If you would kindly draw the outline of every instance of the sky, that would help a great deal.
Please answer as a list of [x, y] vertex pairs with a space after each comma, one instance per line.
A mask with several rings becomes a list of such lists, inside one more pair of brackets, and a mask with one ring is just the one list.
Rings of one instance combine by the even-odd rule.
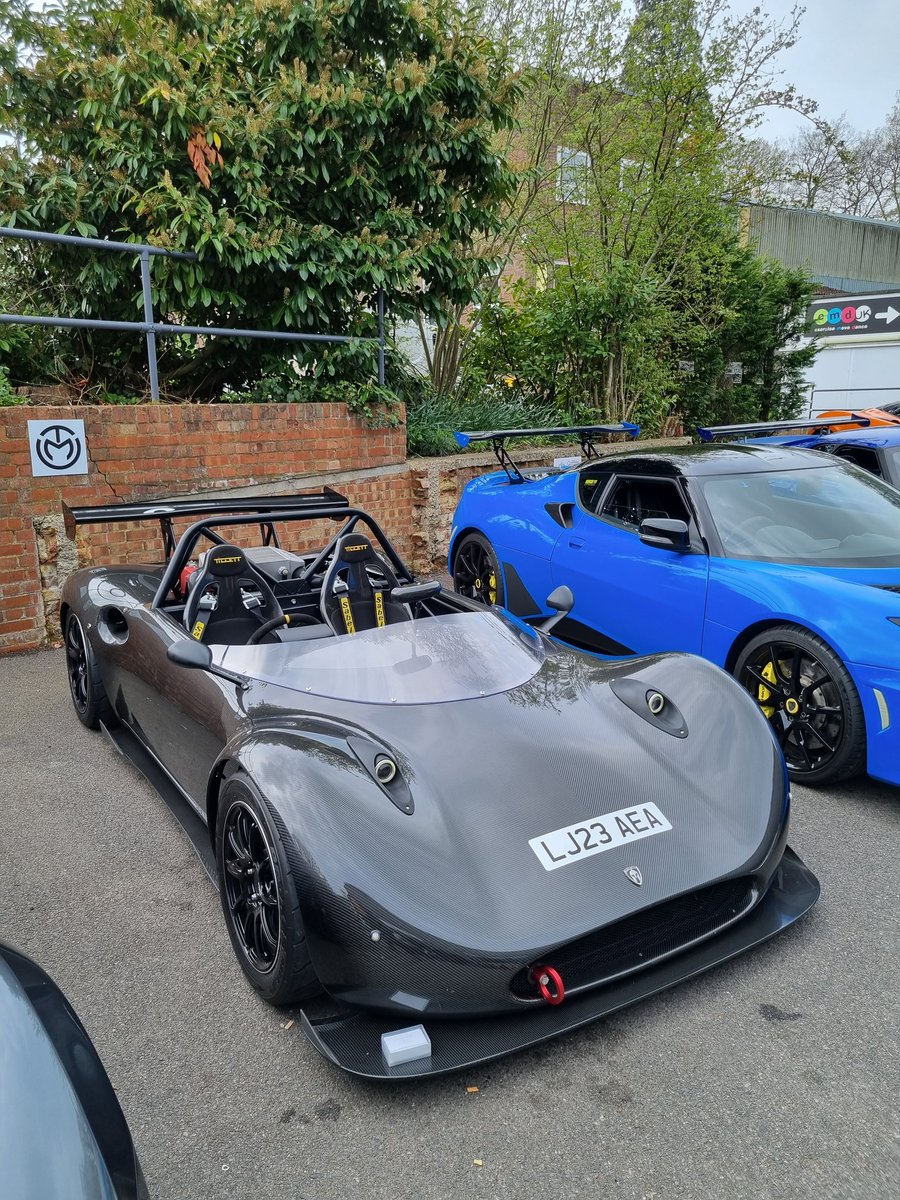
[[[818, 115], [832, 122], [845, 112], [850, 123], [861, 132], [883, 124], [900, 89], [900, 0], [806, 0], [797, 45], [782, 56], [781, 65], [786, 70], [782, 81], [793, 83], [800, 93], [818, 102]], [[792, 112], [769, 110], [759, 134], [771, 140], [788, 138], [809, 123]], [[790, 12], [795, 0], [730, 0], [734, 14], [746, 13], [759, 3], [772, 17], [783, 18]]]

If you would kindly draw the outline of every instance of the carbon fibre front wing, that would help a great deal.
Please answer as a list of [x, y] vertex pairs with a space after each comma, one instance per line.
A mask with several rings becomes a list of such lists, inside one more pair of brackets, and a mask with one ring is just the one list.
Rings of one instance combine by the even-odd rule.
[[408, 1079], [439, 1075], [484, 1063], [571, 1031], [693, 977], [764, 942], [794, 923], [814, 905], [820, 893], [818, 880], [793, 851], [787, 848], [763, 900], [743, 919], [716, 936], [642, 971], [565, 1000], [561, 1005], [537, 1007], [519, 1015], [423, 1021], [431, 1041], [432, 1056], [389, 1068], [381, 1054], [381, 1034], [396, 1030], [403, 1020], [354, 1008], [339, 1016], [315, 1017], [301, 1012], [303, 1029], [310, 1041], [323, 1055], [348, 1073], [372, 1080]]

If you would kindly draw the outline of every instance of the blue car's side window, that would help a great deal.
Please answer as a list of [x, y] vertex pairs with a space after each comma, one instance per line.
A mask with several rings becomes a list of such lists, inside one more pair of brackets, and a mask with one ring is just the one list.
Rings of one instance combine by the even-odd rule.
[[578, 496], [582, 506], [591, 513], [595, 513], [612, 475], [610, 470], [597, 469], [595, 465], [594, 467], [580, 472]]
[[598, 515], [635, 531], [639, 530], [642, 521], [651, 518], [661, 518], [683, 520], [690, 524], [692, 518], [685, 501], [676, 484], [670, 480], [641, 477], [618, 477], [605, 496]]
[[883, 477], [883, 474], [877, 452], [871, 449], [864, 447], [838, 446], [834, 452], [835, 456], [848, 461], [878, 477]]

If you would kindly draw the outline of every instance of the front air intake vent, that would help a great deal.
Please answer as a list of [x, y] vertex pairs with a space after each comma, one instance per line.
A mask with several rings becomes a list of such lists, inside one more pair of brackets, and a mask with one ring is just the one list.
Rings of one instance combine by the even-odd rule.
[[[758, 894], [753, 879], [744, 877], [725, 881], [662, 903], [616, 922], [579, 939], [543, 953], [542, 961], [551, 963], [564, 980], [567, 994], [600, 985], [622, 975], [634, 972], [716, 934], [743, 916], [756, 902]], [[518, 999], [533, 1000], [540, 998], [528, 968], [518, 972], [511, 982], [511, 991]]]

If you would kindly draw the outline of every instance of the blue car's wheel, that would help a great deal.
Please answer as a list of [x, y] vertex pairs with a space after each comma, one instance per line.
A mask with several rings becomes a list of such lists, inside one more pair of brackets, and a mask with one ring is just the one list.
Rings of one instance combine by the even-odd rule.
[[822, 639], [798, 627], [784, 625], [765, 631], [746, 644], [735, 665], [734, 674], [755, 699], [772, 726], [781, 747], [792, 779], [813, 787], [846, 779], [864, 770], [866, 751], [865, 720], [858, 694], [846, 667]]
[[479, 533], [469, 533], [460, 542], [453, 556], [453, 583], [457, 593], [486, 604], [504, 604], [504, 588], [498, 559], [490, 543]]

